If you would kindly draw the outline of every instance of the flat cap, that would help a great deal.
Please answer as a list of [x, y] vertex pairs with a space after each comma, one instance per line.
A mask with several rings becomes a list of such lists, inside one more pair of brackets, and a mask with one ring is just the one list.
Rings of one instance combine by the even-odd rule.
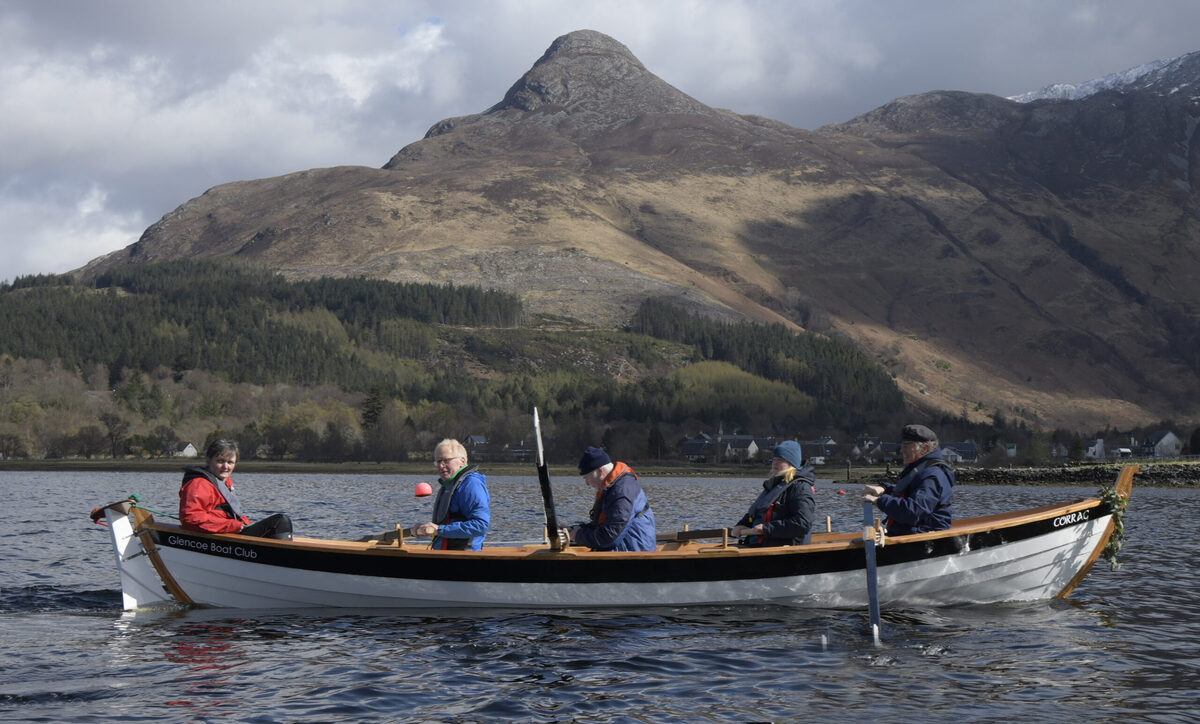
[[918, 425], [915, 424], [903, 426], [901, 433], [901, 442], [914, 442], [921, 443], [938, 441], [936, 434], [929, 428], [923, 425]]

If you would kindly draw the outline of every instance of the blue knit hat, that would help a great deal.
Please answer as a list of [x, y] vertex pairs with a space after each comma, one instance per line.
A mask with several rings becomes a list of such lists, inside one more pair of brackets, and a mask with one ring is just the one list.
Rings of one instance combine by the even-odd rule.
[[772, 458], [780, 458], [786, 461], [797, 469], [801, 468], [803, 459], [801, 447], [796, 441], [788, 440], [777, 445], [772, 452]]
[[588, 446], [585, 450], [579, 462], [578, 470], [581, 476], [586, 475], [595, 470], [611, 462], [610, 458], [604, 450], [600, 448], [592, 446]]

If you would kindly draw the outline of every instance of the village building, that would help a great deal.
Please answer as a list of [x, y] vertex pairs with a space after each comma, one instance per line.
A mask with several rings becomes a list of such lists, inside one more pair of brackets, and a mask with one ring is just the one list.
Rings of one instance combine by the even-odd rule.
[[1182, 453], [1183, 443], [1173, 432], [1163, 430], [1155, 433], [1146, 439], [1142, 444], [1141, 453], [1142, 457], [1177, 457]]
[[810, 440], [803, 440], [799, 441], [805, 461], [809, 462], [815, 466], [824, 466], [829, 461], [835, 460], [837, 455], [837, 442], [831, 437], [825, 436]]
[[877, 436], [860, 435], [856, 438], [853, 446], [850, 451], [850, 458], [871, 461], [882, 461], [882, 439]]
[[974, 441], [966, 440], [959, 442], [947, 442], [940, 444], [943, 451], [943, 459], [950, 463], [977, 463], [979, 459], [979, 453], [977, 445]]

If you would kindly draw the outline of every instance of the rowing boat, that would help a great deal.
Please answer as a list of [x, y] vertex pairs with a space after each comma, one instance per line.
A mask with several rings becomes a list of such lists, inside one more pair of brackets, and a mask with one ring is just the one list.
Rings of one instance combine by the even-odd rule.
[[883, 607], [937, 606], [1037, 600], [1068, 596], [1103, 553], [1119, 516], [1118, 502], [1128, 498], [1137, 465], [1122, 469], [1112, 490], [1117, 494], [956, 521], [947, 530], [896, 537], [865, 536], [863, 532], [813, 534], [811, 544], [770, 548], [739, 547], [725, 531], [683, 532], [662, 537], [655, 552], [602, 552], [551, 544], [487, 547], [479, 551], [434, 551], [406, 540], [402, 533], [358, 542], [298, 537], [290, 541], [192, 531], [158, 520], [132, 498], [94, 509], [92, 519], [107, 524], [116, 556], [125, 609], [178, 604], [241, 608], [351, 607], [356, 608], [585, 608], [769, 603], [818, 608], [859, 608], [866, 605], [866, 545], [874, 550], [878, 602]]

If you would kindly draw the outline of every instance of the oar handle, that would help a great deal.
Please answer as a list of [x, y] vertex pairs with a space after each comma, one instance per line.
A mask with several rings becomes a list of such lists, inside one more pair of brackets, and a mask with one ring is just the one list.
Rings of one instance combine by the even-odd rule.
[[[394, 530], [375, 535], [370, 535], [359, 538], [357, 542], [365, 542], [376, 541], [386, 543], [393, 543], [401, 536]], [[413, 527], [400, 529], [404, 538], [414, 537]]]
[[675, 533], [661, 534], [656, 537], [657, 542], [678, 542], [703, 539], [724, 538], [728, 531], [727, 527], [717, 529], [703, 529], [680, 531]]

